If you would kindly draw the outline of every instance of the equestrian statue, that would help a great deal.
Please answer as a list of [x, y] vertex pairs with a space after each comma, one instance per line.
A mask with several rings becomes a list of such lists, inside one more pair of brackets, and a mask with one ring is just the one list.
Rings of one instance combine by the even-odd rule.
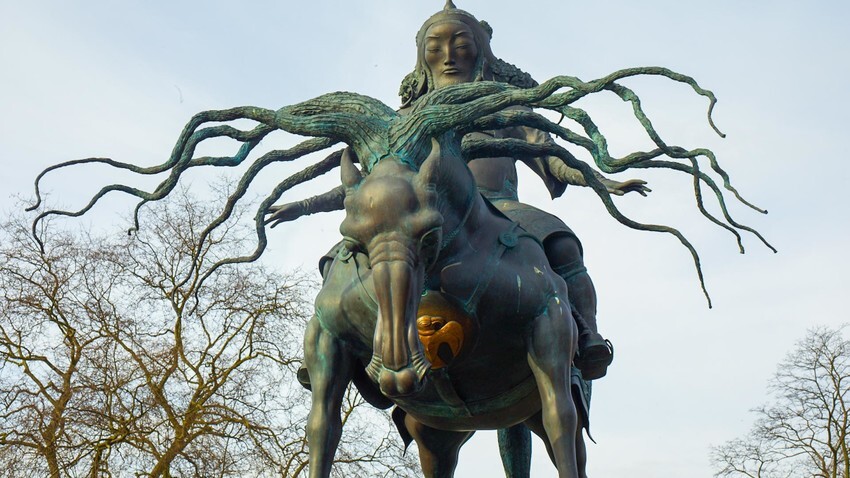
[[[590, 187], [617, 221], [631, 228], [673, 234], [690, 251], [706, 298], [698, 252], [676, 228], [636, 222], [621, 214], [611, 196], [650, 192], [643, 180], [616, 181], [601, 175], [654, 167], [678, 172], [693, 183], [697, 208], [707, 219], [733, 233], [743, 253], [740, 230], [752, 233], [772, 249], [758, 232], [733, 220], [727, 211], [725, 190], [761, 213], [737, 193], [711, 150], [669, 145], [653, 127], [636, 93], [618, 82], [633, 76], [656, 76], [685, 84], [709, 100], [708, 122], [719, 134], [710, 117], [716, 98], [692, 78], [661, 67], [628, 68], [589, 82], [563, 75], [538, 83], [518, 68], [495, 57], [490, 49], [491, 27], [448, 1], [445, 8], [428, 19], [416, 35], [417, 64], [401, 84], [402, 107], [396, 110], [375, 99], [354, 93], [336, 92], [275, 110], [249, 106], [197, 113], [186, 125], [167, 161], [154, 166], [142, 166], [101, 158], [79, 159], [49, 167], [36, 178], [36, 197], [43, 176], [58, 169], [86, 163], [100, 163], [142, 175], [168, 174], [152, 192], [123, 184], [106, 185], [81, 210], [43, 210], [32, 225], [51, 215], [81, 216], [109, 192], [118, 191], [141, 199], [134, 213], [136, 229], [141, 206], [168, 196], [189, 168], [249, 166], [214, 221], [207, 225], [198, 242], [226, 222], [256, 177], [270, 164], [298, 160], [341, 143], [345, 146], [281, 181], [260, 204], [254, 217], [258, 244], [249, 255], [222, 259], [215, 267], [258, 260], [267, 245], [267, 229], [315, 212], [344, 209], [340, 241], [319, 263], [324, 280], [305, 334], [305, 357], [299, 380], [313, 391], [307, 429], [311, 478], [328, 477], [342, 430], [340, 408], [346, 388], [353, 383], [368, 402], [380, 408], [393, 407], [392, 415], [405, 444], [416, 443], [425, 477], [452, 477], [460, 448], [476, 430], [497, 428], [507, 476], [528, 477], [529, 430], [542, 438], [560, 477], [585, 477], [583, 429], [589, 428], [590, 381], [604, 376], [613, 358], [613, 345], [599, 333], [596, 318], [596, 293], [583, 261], [583, 248], [576, 235], [558, 218], [518, 201], [516, 161], [526, 164], [542, 178], [553, 199], [561, 195], [568, 184]], [[656, 148], [612, 158], [606, 139], [589, 114], [575, 105], [576, 100], [603, 92], [611, 92], [629, 104]], [[339, 166], [341, 185], [324, 195], [275, 206], [285, 192]], [[277, 130], [307, 138], [290, 149], [272, 151], [256, 157], [251, 154], [261, 140]], [[240, 144], [232, 156], [195, 156], [199, 143], [225, 136]], [[705, 187], [714, 195], [723, 219], [709, 213], [702, 202]], [[571, 120], [573, 130], [534, 111], [548, 110]], [[583, 149], [602, 173], [576, 157], [567, 147]], [[254, 122], [249, 129], [232, 125], [236, 120]]]

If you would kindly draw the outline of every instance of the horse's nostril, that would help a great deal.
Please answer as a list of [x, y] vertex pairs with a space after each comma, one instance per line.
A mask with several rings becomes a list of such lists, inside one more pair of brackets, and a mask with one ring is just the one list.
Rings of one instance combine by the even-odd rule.
[[412, 367], [409, 367], [397, 372], [385, 369], [380, 372], [379, 385], [382, 393], [389, 397], [400, 397], [414, 394], [420, 390], [424, 384], [424, 380], [420, 379]]

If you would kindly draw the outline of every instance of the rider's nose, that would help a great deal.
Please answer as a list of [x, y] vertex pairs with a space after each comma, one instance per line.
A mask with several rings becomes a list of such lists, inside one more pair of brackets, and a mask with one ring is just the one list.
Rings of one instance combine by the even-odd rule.
[[454, 65], [455, 63], [454, 53], [451, 48], [446, 48], [444, 56], [444, 64], [447, 65]]

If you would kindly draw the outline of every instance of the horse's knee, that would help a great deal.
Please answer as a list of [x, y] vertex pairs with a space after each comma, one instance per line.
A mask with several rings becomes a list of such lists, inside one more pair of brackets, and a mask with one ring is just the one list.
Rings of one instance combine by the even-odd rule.
[[340, 298], [338, 294], [329, 293], [321, 289], [315, 300], [314, 305], [315, 315], [318, 317], [327, 317], [335, 315], [339, 308], [339, 304]]
[[324, 408], [322, 404], [316, 404], [314, 401], [314, 406], [311, 408], [306, 425], [306, 432], [308, 437], [324, 434], [326, 432], [335, 428], [330, 426], [336, 414], [330, 413]]
[[[549, 417], [555, 419], [557, 423], [572, 423], [576, 424], [576, 429], [578, 429], [578, 414], [574, 406], [558, 406], [552, 411], [555, 416]], [[574, 434], [570, 436], [574, 438]]]

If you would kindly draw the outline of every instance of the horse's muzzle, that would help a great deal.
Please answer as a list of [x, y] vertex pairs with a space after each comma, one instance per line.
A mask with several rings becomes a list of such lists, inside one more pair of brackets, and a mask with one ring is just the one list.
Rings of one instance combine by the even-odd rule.
[[402, 250], [394, 254], [386, 254], [390, 260], [372, 261], [376, 297], [379, 307], [379, 316], [373, 344], [374, 354], [369, 372], [378, 383], [382, 392], [389, 397], [397, 397], [414, 394], [424, 387], [424, 376], [430, 366], [425, 356], [416, 325], [416, 315], [421, 296], [421, 290], [424, 272], [421, 267], [414, 266], [410, 260], [401, 260]]

